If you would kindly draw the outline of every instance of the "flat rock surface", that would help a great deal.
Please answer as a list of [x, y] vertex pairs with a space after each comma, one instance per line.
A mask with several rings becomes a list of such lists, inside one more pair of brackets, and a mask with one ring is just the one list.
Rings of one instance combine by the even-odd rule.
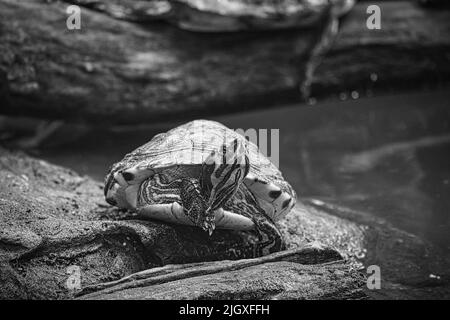
[[[107, 299], [126, 298], [216, 298], [220, 297], [247, 298], [301, 299], [312, 298], [420, 297], [433, 288], [442, 292], [442, 297], [448, 296], [448, 261], [428, 243], [412, 235], [394, 228], [384, 221], [331, 205], [309, 201], [306, 206], [298, 205], [279, 226], [288, 243], [289, 250], [269, 256], [246, 260], [235, 260], [239, 258], [252, 258], [243, 248], [252, 246], [254, 239], [253, 234], [217, 230], [211, 238], [195, 228], [168, 225], [158, 222], [137, 220], [133, 215], [115, 210], [104, 203], [101, 184], [86, 177], [81, 177], [72, 171], [23, 154], [0, 149], [0, 280], [0, 297], [5, 298], [63, 299], [72, 297], [80, 291], [69, 290], [67, 284], [70, 268], [76, 265], [81, 271], [81, 288], [85, 298]], [[364, 272], [359, 271], [362, 262], [366, 265], [378, 265], [383, 271], [383, 290], [363, 291]], [[232, 280], [237, 278], [250, 285], [251, 290], [245, 290], [245, 285]], [[139, 279], [137, 286], [127, 284], [130, 279]], [[191, 287], [196, 289], [185, 293], [179, 287]]]

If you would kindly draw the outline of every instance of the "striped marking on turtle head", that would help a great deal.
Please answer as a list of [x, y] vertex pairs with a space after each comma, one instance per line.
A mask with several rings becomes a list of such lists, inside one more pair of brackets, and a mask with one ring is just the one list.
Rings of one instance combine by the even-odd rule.
[[249, 171], [250, 165], [245, 146], [242, 145], [238, 139], [234, 139], [231, 143], [227, 145], [223, 144], [222, 148], [216, 152], [212, 152], [205, 160], [202, 166], [202, 172], [201, 176], [202, 188], [208, 194], [210, 207], [215, 210], [220, 207], [233, 196]]

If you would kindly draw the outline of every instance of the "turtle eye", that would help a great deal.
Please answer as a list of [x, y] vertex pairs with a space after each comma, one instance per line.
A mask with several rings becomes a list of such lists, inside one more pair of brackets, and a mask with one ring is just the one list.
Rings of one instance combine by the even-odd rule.
[[130, 181], [134, 179], [134, 175], [132, 173], [128, 172], [122, 172], [122, 175], [125, 180], [126, 181]]

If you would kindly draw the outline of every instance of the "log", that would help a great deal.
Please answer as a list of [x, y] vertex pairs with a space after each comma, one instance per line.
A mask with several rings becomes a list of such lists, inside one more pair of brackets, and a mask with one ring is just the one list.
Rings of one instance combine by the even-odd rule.
[[[160, 22], [141, 24], [118, 20], [99, 12], [82, 8], [82, 30], [67, 30], [66, 25], [66, 3], [56, 2], [0, 0], [0, 113], [8, 115], [18, 115], [70, 121], [90, 121], [94, 123], [121, 124], [145, 123], [176, 118], [186, 119], [215, 114], [270, 107], [284, 103], [304, 101], [300, 90], [305, 84], [305, 73], [311, 61], [311, 51], [321, 34], [321, 26], [305, 29], [265, 32], [246, 32], [226, 34], [198, 34], [180, 30], [173, 26]], [[341, 30], [332, 50], [325, 57], [309, 82], [313, 99], [337, 96], [350, 96], [352, 91], [361, 96], [404, 88], [436, 87], [448, 84], [450, 69], [448, 61], [450, 12], [445, 10], [427, 10], [411, 2], [402, 1], [374, 2], [382, 9], [382, 30], [369, 30], [365, 27], [367, 3], [359, 3], [342, 22]]]
[[[191, 300], [208, 299], [347, 299], [363, 299], [367, 297], [363, 289], [366, 280], [361, 273], [354, 272], [342, 261], [313, 265], [306, 265], [293, 261], [286, 261], [281, 257], [272, 257], [273, 255], [248, 261], [243, 260], [230, 262], [226, 265], [222, 262], [209, 263], [208, 268], [220, 270], [213, 273], [202, 272], [202, 265], [186, 266], [170, 271], [163, 275], [141, 274], [139, 279], [131, 277], [118, 284], [113, 284], [100, 291], [81, 296], [80, 299], [86, 300], [143, 299], [187, 299]], [[292, 250], [290, 258], [295, 260], [296, 255], [302, 256], [302, 250]], [[246, 263], [241, 266], [235, 265]]]

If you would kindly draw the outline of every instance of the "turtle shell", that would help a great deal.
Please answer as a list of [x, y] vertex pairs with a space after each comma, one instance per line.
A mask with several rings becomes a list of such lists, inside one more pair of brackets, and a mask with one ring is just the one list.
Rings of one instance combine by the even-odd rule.
[[[201, 168], [202, 164], [212, 152], [219, 150], [226, 143], [238, 139], [247, 150], [250, 164], [250, 170], [244, 180], [244, 184], [250, 191], [266, 215], [275, 221], [285, 216], [296, 203], [296, 195], [292, 188], [275, 165], [259, 151], [257, 146], [238, 133], [217, 122], [205, 120], [196, 120], [175, 128], [167, 132], [156, 135], [147, 143], [128, 154], [119, 162], [113, 165], [107, 174], [104, 189], [106, 199], [109, 203], [122, 208], [136, 209], [138, 189], [141, 183], [150, 178], [156, 173], [177, 167], [189, 172], [196, 168]], [[230, 201], [237, 201], [235, 198]]]
[[355, 0], [150, 0], [131, 1], [115, 0], [71, 0], [70, 2], [104, 12], [118, 19], [146, 23], [150, 21], [164, 20], [186, 30], [202, 32], [228, 32], [246, 30], [266, 30], [305, 27], [309, 27], [320, 21], [320, 17], [330, 9], [332, 14], [338, 17], [346, 13], [353, 7]]
[[332, 14], [336, 16], [341, 16], [350, 10], [354, 4], [355, 0], [175, 0], [171, 2], [173, 9], [170, 21], [178, 25], [180, 28], [193, 31], [208, 32], [218, 32], [246, 30], [264, 30], [294, 28], [310, 26], [319, 21], [323, 13], [330, 9]]

